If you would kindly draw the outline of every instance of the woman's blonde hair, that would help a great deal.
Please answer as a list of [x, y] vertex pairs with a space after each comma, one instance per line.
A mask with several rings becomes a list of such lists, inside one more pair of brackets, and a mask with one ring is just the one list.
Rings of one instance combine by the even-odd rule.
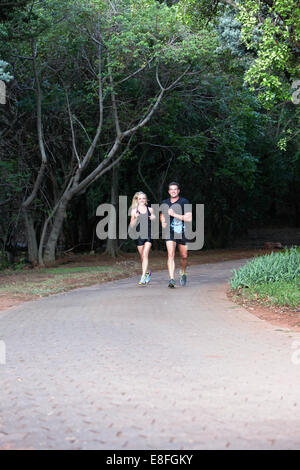
[[134, 196], [133, 196], [131, 208], [134, 209], [136, 209], [138, 206], [138, 198], [140, 195], [144, 195], [146, 198], [146, 205], [148, 201], [147, 200], [147, 196], [144, 192], [140, 191], [138, 192], [136, 192]]

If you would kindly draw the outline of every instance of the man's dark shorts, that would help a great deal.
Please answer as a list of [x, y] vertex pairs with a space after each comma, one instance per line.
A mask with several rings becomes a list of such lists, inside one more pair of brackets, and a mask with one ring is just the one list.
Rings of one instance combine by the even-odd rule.
[[177, 243], [178, 244], [182, 245], [186, 245], [187, 244], [187, 240], [185, 236], [183, 234], [182, 237], [178, 238], [176, 238], [170, 234], [170, 237], [166, 238], [165, 241], [165, 242], [169, 241], [173, 241]]

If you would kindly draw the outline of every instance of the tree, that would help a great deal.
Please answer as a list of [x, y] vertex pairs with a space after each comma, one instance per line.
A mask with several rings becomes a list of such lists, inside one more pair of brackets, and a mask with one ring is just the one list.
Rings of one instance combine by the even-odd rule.
[[[65, 95], [64, 117], [69, 119], [71, 147], [64, 159], [64, 166], [67, 170], [59, 184], [59, 189], [43, 226], [39, 249], [39, 261], [51, 261], [55, 260], [55, 250], [70, 201], [76, 196], [83, 193], [106, 173], [121, 161], [141, 128], [147, 125], [167, 94], [174, 89], [191, 69], [194, 61], [200, 56], [209, 54], [211, 42], [203, 33], [192, 33], [178, 20], [176, 8], [159, 5], [155, 0], [123, 1], [117, 3], [98, 0], [83, 3], [78, 1], [68, 2], [68, 14], [37, 38], [31, 40], [31, 62], [36, 91], [37, 129], [41, 163], [31, 192], [23, 203], [24, 211], [35, 200], [41, 187], [46, 171], [52, 171], [53, 163], [49, 164], [49, 155], [45, 143], [47, 139], [44, 122], [46, 82], [61, 95]], [[54, 1], [49, 0], [35, 12], [42, 15], [43, 23], [49, 23], [49, 8]], [[88, 104], [90, 109], [86, 111], [78, 106], [79, 102]], [[83, 83], [78, 83], [78, 73], [86, 78]], [[47, 110], [48, 119], [54, 119]], [[98, 107], [94, 106], [97, 95]], [[93, 124], [97, 115], [97, 125]], [[46, 242], [44, 254], [43, 247]]]
[[223, 14], [225, 9], [228, 8], [235, 12], [237, 21], [241, 26], [241, 37], [246, 47], [253, 55], [253, 60], [245, 74], [245, 82], [249, 84], [252, 90], [258, 90], [260, 98], [265, 107], [269, 109], [276, 104], [285, 101], [291, 101], [291, 85], [300, 75], [299, 59], [300, 55], [300, 8], [298, 0], [187, 0], [183, 0], [179, 3], [187, 15], [188, 21], [192, 21], [197, 27], [199, 23], [198, 16], [203, 22], [203, 17], [218, 22], [219, 17]]

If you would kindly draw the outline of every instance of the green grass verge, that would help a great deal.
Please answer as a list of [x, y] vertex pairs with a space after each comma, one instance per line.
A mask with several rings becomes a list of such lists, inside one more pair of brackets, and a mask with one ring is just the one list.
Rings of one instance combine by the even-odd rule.
[[86, 273], [109, 272], [113, 272], [122, 271], [122, 269], [120, 268], [115, 267], [111, 266], [92, 266], [88, 267], [66, 267], [48, 268], [40, 269], [39, 272], [49, 274], [64, 275], [62, 276], [71, 274], [72, 275], [76, 273]]
[[300, 279], [293, 281], [278, 281], [271, 283], [263, 283], [246, 289], [246, 288], [240, 289], [244, 297], [250, 300], [260, 300], [266, 304], [282, 306], [287, 306], [293, 308], [300, 307]]
[[[0, 295], [9, 294], [18, 294], [31, 295], [46, 296], [50, 294], [62, 292], [71, 289], [88, 285], [90, 279], [97, 282], [97, 279], [102, 280], [105, 275], [109, 277], [115, 273], [121, 273], [124, 271], [120, 268], [108, 266], [92, 266], [90, 267], [51, 268], [40, 269], [38, 272], [34, 271], [28, 271], [26, 274], [26, 279], [18, 280], [18, 276], [13, 282], [2, 283], [0, 290]], [[11, 270], [10, 274], [18, 274]]]
[[239, 290], [246, 299], [253, 300], [262, 300], [267, 304], [292, 307], [293, 308], [300, 306], [300, 248], [291, 248], [279, 253], [275, 253], [255, 258], [247, 263], [238, 270], [233, 270], [233, 276], [230, 281], [231, 289], [235, 291]]
[[69, 274], [85, 272], [104, 272], [117, 271], [121, 269], [113, 266], [83, 266], [81, 267], [63, 267], [43, 268], [36, 270], [28, 270], [24, 271], [24, 269], [6, 269], [1, 272], [1, 276], [18, 275], [24, 275], [25, 273], [29, 275], [42, 274], [63, 274], [61, 275]]

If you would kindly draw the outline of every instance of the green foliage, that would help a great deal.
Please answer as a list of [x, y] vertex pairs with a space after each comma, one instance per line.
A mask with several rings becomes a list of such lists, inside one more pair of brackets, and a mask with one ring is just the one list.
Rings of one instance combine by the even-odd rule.
[[[250, 85], [253, 90], [258, 86], [260, 98], [265, 106], [269, 109], [278, 102], [287, 100], [291, 100], [291, 83], [287, 76], [296, 79], [300, 74], [300, 68], [297, 50], [299, 46], [300, 36], [300, 8], [298, 0], [275, 0], [272, 2], [262, 2], [251, 0], [240, 2], [239, 9], [238, 20], [243, 24], [242, 37], [248, 49], [256, 49], [257, 56], [245, 75], [245, 79]], [[256, 41], [255, 34], [260, 34], [260, 40]]]
[[267, 282], [258, 284], [246, 289], [243, 289], [243, 294], [247, 299], [256, 301], [259, 300], [271, 305], [287, 306], [292, 308], [296, 308], [300, 306], [300, 276], [298, 279], [287, 281], [275, 281], [271, 283]]
[[217, 26], [217, 30], [219, 34], [219, 39], [220, 45], [217, 52], [224, 52], [228, 48], [234, 56], [235, 55], [241, 57], [245, 54], [245, 47], [242, 41], [241, 34], [241, 24], [237, 21], [236, 16], [236, 12], [232, 10], [226, 10], [222, 16], [220, 16]]
[[2, 60], [0, 60], [0, 80], [2, 80], [6, 82], [8, 82], [13, 78], [11, 74], [5, 70], [9, 65], [8, 63]]
[[238, 270], [233, 270], [234, 275], [230, 282], [232, 288], [237, 289], [243, 287], [250, 287], [264, 283], [271, 283], [281, 281], [292, 281], [300, 278], [300, 248], [292, 248], [280, 253], [270, 253], [272, 254], [255, 258], [247, 263]]
[[0, 270], [4, 270], [4, 269], [8, 268], [9, 264], [9, 262], [5, 252], [2, 250], [0, 250]]
[[179, 4], [184, 18], [196, 28], [200, 28], [205, 17], [210, 22], [214, 21], [218, 26], [221, 39], [231, 50], [234, 54], [243, 52], [242, 43], [252, 56], [245, 73], [245, 83], [249, 85], [253, 91], [257, 91], [262, 104], [269, 110], [280, 101], [291, 101], [291, 83], [300, 76], [299, 54], [300, 36], [300, 6], [298, 0], [238, 0], [230, 2], [219, 0], [182, 0]]
[[216, 23], [218, 18], [219, 14], [222, 14], [224, 10], [224, 6], [217, 1], [213, 0], [180, 0], [177, 5], [178, 13], [183, 21], [191, 26], [196, 30], [211, 23]]
[[17, 271], [22, 271], [26, 265], [26, 260], [25, 256], [22, 256], [18, 261], [13, 264], [13, 269]]

